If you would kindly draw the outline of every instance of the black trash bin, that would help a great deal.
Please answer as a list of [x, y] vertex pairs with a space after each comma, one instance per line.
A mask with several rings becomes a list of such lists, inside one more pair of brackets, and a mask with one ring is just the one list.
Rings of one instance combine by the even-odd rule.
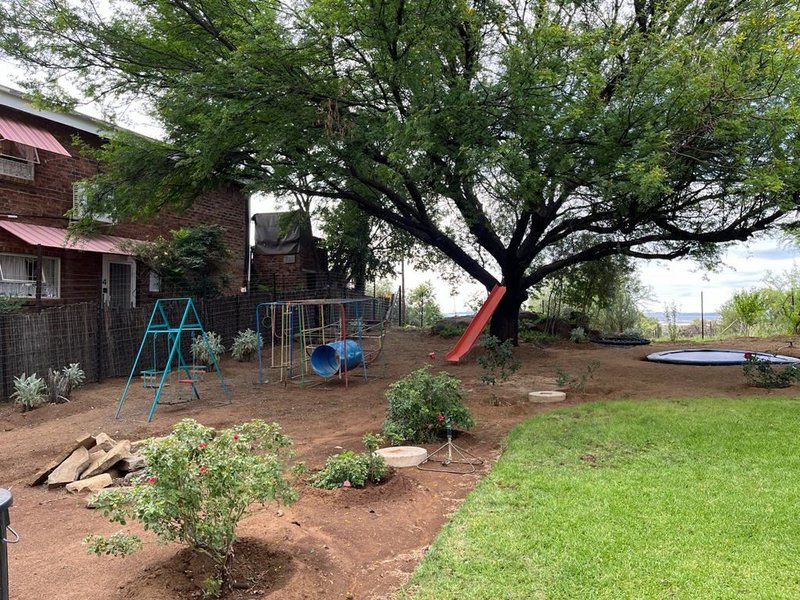
[[8, 543], [15, 543], [19, 538], [14, 530], [10, 528], [10, 522], [9, 509], [13, 503], [12, 495], [8, 490], [0, 488], [0, 600], [8, 600], [9, 597], [8, 592], [9, 585], [8, 580], [8, 562], [7, 547]]

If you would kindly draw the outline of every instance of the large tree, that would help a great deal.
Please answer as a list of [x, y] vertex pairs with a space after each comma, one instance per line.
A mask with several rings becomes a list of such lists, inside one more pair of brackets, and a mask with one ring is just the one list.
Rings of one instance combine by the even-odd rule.
[[278, 194], [299, 193], [335, 202], [347, 201], [418, 240], [435, 258], [451, 261], [488, 288], [502, 279], [508, 290], [491, 323], [492, 333], [502, 338], [516, 337], [518, 311], [529, 287], [563, 268], [615, 254], [646, 258], [708, 257], [714, 248], [794, 218], [800, 187], [798, 168], [799, 18], [796, 0], [303, 0], [283, 3], [266, 0], [126, 0], [109, 6], [75, 0], [5, 0], [0, 6], [1, 45], [9, 56], [45, 74], [38, 89], [67, 74], [88, 99], [144, 99], [166, 131], [163, 143], [121, 134], [101, 152], [106, 164], [91, 199], [97, 210], [121, 217], [152, 212], [165, 203], [185, 204], [226, 176]]

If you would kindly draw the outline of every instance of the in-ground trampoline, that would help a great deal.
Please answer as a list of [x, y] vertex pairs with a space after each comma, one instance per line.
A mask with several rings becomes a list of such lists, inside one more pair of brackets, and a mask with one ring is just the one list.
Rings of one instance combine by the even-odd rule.
[[650, 361], [656, 362], [689, 365], [719, 366], [744, 364], [746, 359], [745, 355], [752, 355], [763, 361], [776, 364], [795, 364], [800, 363], [800, 359], [788, 356], [771, 354], [762, 352], [754, 352], [742, 350], [707, 348], [689, 348], [663, 351], [650, 354], [646, 358]]

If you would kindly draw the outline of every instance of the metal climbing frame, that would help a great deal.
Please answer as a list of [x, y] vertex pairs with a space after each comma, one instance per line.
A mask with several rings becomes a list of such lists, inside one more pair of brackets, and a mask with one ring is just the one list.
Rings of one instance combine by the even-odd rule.
[[[368, 365], [380, 360], [381, 368], [385, 367], [383, 347], [393, 304], [376, 319], [377, 315], [373, 314], [373, 322], [366, 322], [367, 306], [375, 300], [371, 298], [354, 299], [310, 299], [261, 303], [256, 306], [256, 332], [263, 343], [258, 346], [258, 383], [277, 381], [285, 383], [296, 381], [303, 385], [315, 380], [320, 382], [339, 377], [347, 387], [352, 352], [358, 352], [362, 358], [356, 368], [360, 367], [364, 380], [368, 380]], [[322, 346], [331, 346], [331, 352], [337, 356], [337, 368], [323, 374], [314, 367], [313, 360], [314, 354]], [[373, 344], [372, 352], [364, 352], [363, 346], [366, 341]]]
[[[231, 402], [230, 395], [213, 350], [211, 346], [196, 309], [191, 298], [167, 298], [156, 301], [129, 376], [119, 402], [115, 418], [119, 418], [132, 381], [136, 373], [149, 337], [153, 344], [153, 366], [140, 372], [144, 387], [155, 389], [153, 401], [148, 414], [148, 422], [152, 421], [157, 406], [160, 402], [161, 396], [174, 365], [177, 367], [178, 376], [185, 373], [185, 377], [178, 380], [182, 383], [188, 383], [191, 387], [191, 399], [199, 399], [199, 394], [195, 385], [198, 379], [198, 366], [186, 364], [181, 346], [183, 333], [200, 334], [204, 342], [218, 377], [227, 402]], [[168, 356], [163, 368], [158, 367], [156, 356], [158, 336], [166, 336]], [[169, 313], [180, 314], [180, 320], [176, 327], [170, 319]]]

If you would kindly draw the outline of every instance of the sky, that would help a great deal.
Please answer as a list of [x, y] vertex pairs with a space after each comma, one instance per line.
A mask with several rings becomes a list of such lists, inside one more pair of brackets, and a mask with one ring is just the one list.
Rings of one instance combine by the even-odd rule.
[[[773, 236], [735, 245], [728, 250], [715, 272], [706, 272], [691, 261], [637, 261], [641, 280], [651, 291], [650, 298], [641, 308], [652, 311], [661, 311], [666, 304], [674, 302], [681, 312], [700, 312], [700, 296], [703, 292], [705, 313], [716, 312], [735, 291], [759, 286], [768, 274], [778, 275], [792, 269], [796, 264], [800, 264], [800, 250]], [[406, 290], [425, 282], [431, 283], [435, 289], [439, 306], [444, 314], [466, 311], [474, 296], [485, 296], [485, 289], [465, 276], [456, 293], [434, 273], [417, 270], [406, 264], [405, 273]], [[140, 106], [130, 105], [119, 110], [117, 115], [120, 125], [150, 136], [159, 137], [159, 128]], [[0, 84], [16, 88], [24, 78], [24, 72], [0, 58]], [[252, 201], [252, 213], [276, 210], [275, 200], [263, 198]], [[101, 111], [91, 105], [81, 105], [77, 110], [102, 119]], [[394, 286], [400, 286], [400, 276], [393, 279]]]

